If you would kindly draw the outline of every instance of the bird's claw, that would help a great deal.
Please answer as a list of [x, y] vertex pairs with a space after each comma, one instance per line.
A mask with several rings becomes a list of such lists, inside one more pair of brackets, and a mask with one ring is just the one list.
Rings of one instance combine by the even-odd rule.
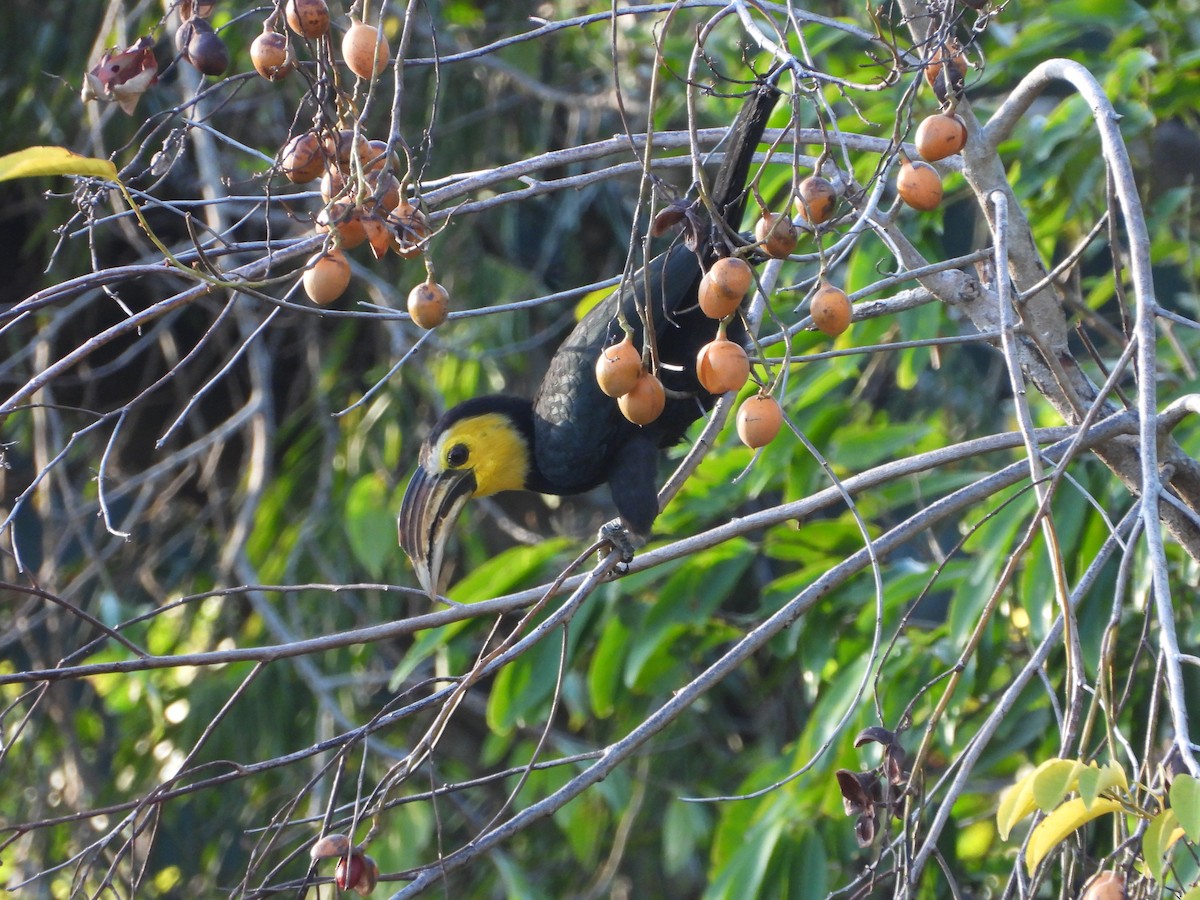
[[[634, 559], [635, 544], [632, 532], [618, 518], [604, 524], [599, 530], [598, 539], [602, 542], [619, 551], [621, 555], [621, 559], [613, 569], [610, 575], [617, 576], [624, 575], [628, 570], [630, 562]], [[598, 559], [603, 560], [609, 553], [602, 547], [598, 554]]]

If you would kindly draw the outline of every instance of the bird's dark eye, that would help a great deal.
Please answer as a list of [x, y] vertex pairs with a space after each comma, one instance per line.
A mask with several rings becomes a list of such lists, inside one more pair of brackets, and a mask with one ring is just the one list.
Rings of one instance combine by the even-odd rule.
[[466, 463], [469, 457], [469, 451], [466, 445], [462, 444], [456, 444], [449, 449], [446, 459], [448, 464], [452, 467], [460, 467]]

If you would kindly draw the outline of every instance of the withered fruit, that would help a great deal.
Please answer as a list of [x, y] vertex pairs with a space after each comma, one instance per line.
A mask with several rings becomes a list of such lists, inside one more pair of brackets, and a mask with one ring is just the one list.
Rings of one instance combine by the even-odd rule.
[[325, 169], [325, 160], [320, 137], [314, 132], [309, 131], [295, 136], [283, 148], [280, 158], [280, 171], [294, 184], [306, 184], [321, 176]]
[[765, 212], [755, 225], [755, 236], [765, 254], [776, 259], [785, 259], [793, 252], [798, 242], [798, 231], [789, 217], [782, 213]]
[[846, 293], [840, 289], [823, 281], [810, 302], [810, 313], [815, 327], [828, 336], [835, 337], [843, 333], [850, 326], [853, 310], [852, 305]]
[[284, 11], [289, 28], [298, 35], [312, 39], [321, 37], [329, 31], [330, 25], [329, 9], [325, 0], [288, 0]]
[[897, 189], [900, 196], [906, 204], [915, 209], [923, 211], [930, 211], [939, 207], [943, 194], [943, 187], [940, 177], [934, 168], [926, 162], [905, 160], [902, 164], [897, 179]]
[[211, 25], [205, 18], [194, 17], [185, 19], [177, 29], [174, 36], [176, 51], [187, 59], [187, 50], [192, 38], [197, 31], [214, 32]]
[[277, 81], [288, 75], [294, 69], [294, 63], [290, 55], [286, 36], [269, 29], [265, 29], [252, 43], [250, 50], [251, 61], [257, 73], [262, 77], [270, 81]]
[[698, 353], [696, 370], [697, 378], [703, 388], [711, 394], [720, 394], [730, 391], [737, 391], [745, 384], [749, 377], [750, 365], [746, 352], [741, 346], [727, 337], [724, 328], [720, 328], [716, 338], [702, 347]]
[[923, 120], [916, 131], [914, 142], [920, 155], [926, 160], [932, 162], [940, 160], [960, 152], [965, 147], [968, 137], [966, 126], [961, 117], [951, 114], [934, 114]]
[[335, 867], [334, 880], [340, 890], [352, 890], [364, 897], [368, 896], [376, 887], [379, 877], [378, 864], [370, 857], [356, 850], [348, 856], [339, 859]]
[[[195, 29], [192, 34], [187, 47], [186, 57], [196, 69], [208, 76], [219, 76], [227, 70], [230, 60], [228, 48], [222, 39], [210, 28], [209, 30]], [[189, 24], [204, 21], [200, 19], [193, 19]]]
[[601, 391], [609, 397], [618, 398], [627, 394], [633, 389], [642, 371], [641, 355], [628, 334], [621, 341], [602, 350], [596, 362], [596, 378]]
[[425, 329], [432, 329], [443, 323], [447, 318], [449, 309], [449, 297], [446, 288], [428, 279], [412, 289], [407, 297], [407, 307], [410, 315], [416, 324]]
[[386, 216], [386, 220], [394, 235], [392, 249], [403, 258], [414, 258], [423, 252], [423, 242], [429, 237], [431, 230], [426, 216], [409, 201], [402, 199], [398, 206]]
[[940, 103], [944, 104], [961, 96], [965, 86], [965, 79], [968, 67], [967, 60], [961, 46], [955, 38], [950, 38], [935, 49], [930, 61], [924, 70], [925, 76]]
[[194, 16], [205, 17], [210, 17], [216, 5], [216, 0], [197, 0], [197, 3], [192, 0], [182, 0], [179, 6], [179, 13], [182, 20], [186, 21]]
[[800, 216], [813, 225], [822, 224], [831, 218], [837, 202], [837, 192], [832, 183], [820, 176], [814, 175], [804, 179], [797, 188], [797, 196]]
[[756, 449], [766, 446], [777, 436], [782, 424], [782, 410], [777, 400], [768, 394], [759, 393], [746, 399], [739, 408], [736, 420], [737, 433], [744, 444], [752, 449]]
[[380, 74], [387, 66], [389, 59], [389, 48], [386, 38], [379, 29], [353, 18], [351, 24], [342, 39], [342, 55], [347, 66], [357, 77], [367, 80]]
[[644, 426], [656, 420], [662, 413], [665, 407], [665, 391], [661, 382], [655, 375], [643, 369], [640, 374], [631, 391], [618, 398], [618, 406], [624, 417], [635, 424]]
[[336, 248], [327, 252], [319, 253], [310, 258], [302, 279], [304, 290], [311, 300], [318, 305], [327, 305], [340, 297], [348, 287], [351, 277], [351, 270], [343, 252]]
[[698, 295], [699, 304], [703, 312], [711, 318], [722, 319], [732, 314], [738, 307], [753, 282], [753, 273], [749, 265], [743, 259], [736, 257], [726, 257], [716, 261], [702, 278]]
[[371, 249], [373, 257], [380, 260], [386, 255], [391, 246], [392, 240], [392, 233], [382, 219], [377, 214], [373, 213], [360, 213], [360, 218], [366, 239]]

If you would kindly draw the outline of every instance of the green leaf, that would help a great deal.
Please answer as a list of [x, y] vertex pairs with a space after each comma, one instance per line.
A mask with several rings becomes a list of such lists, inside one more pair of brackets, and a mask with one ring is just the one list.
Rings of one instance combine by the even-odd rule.
[[1143, 857], [1149, 873], [1158, 882], [1162, 882], [1167, 863], [1166, 856], [1176, 841], [1185, 835], [1183, 829], [1179, 827], [1178, 820], [1173, 809], [1168, 808], [1162, 811], [1150, 821], [1143, 836]]
[[117, 169], [111, 160], [97, 158], [83, 157], [59, 146], [35, 146], [0, 157], [0, 181], [21, 178], [54, 175], [94, 176], [118, 182]]
[[701, 842], [705, 840], [711, 826], [710, 817], [703, 804], [673, 800], [668, 803], [662, 826], [662, 838], [664, 866], [668, 874], [677, 875], [683, 872], [690, 861], [698, 855]]
[[743, 898], [760, 896], [760, 890], [772, 855], [783, 831], [783, 818], [773, 810], [744, 833], [741, 844], [704, 894], [705, 900], [739, 900]]
[[1192, 842], [1200, 842], [1200, 782], [1188, 774], [1181, 774], [1173, 780], [1170, 790], [1170, 802], [1181, 827]]
[[506, 666], [496, 677], [488, 697], [486, 717], [489, 728], [496, 734], [508, 734], [517, 726], [538, 715], [558, 683], [562, 658], [562, 631], [553, 633]]
[[1063, 759], [1055, 759], [1042, 764], [1035, 773], [1031, 787], [1033, 799], [1038, 808], [1045, 812], [1049, 812], [1057, 807], [1067, 794], [1075, 789], [1079, 773], [1085, 766], [1077, 760]]
[[502, 596], [536, 576], [548, 560], [571, 543], [565, 539], [553, 539], [544, 541], [536, 546], [519, 546], [508, 549], [467, 573], [448, 593], [458, 602], [471, 603]]
[[380, 577], [387, 560], [398, 553], [395, 520], [395, 513], [389, 506], [390, 499], [388, 489], [381, 475], [371, 474], [358, 479], [348, 490], [345, 511], [345, 522], [347, 539], [356, 558], [374, 577]]
[[1089, 808], [1100, 794], [1118, 787], [1123, 791], [1128, 791], [1128, 781], [1124, 770], [1119, 763], [1111, 762], [1102, 767], [1097, 767], [1094, 763], [1079, 774], [1078, 785], [1078, 790], [1082, 799]]
[[594, 714], [600, 718], [606, 718], [614, 713], [617, 692], [621, 684], [621, 677], [630, 630], [618, 616], [613, 615], [606, 622], [594, 652], [588, 674], [588, 686], [590, 701]]

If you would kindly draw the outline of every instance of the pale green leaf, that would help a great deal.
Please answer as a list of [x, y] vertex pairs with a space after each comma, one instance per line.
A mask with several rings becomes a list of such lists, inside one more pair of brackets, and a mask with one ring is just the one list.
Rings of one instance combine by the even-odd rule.
[[1075, 789], [1080, 771], [1087, 768], [1077, 760], [1063, 759], [1049, 760], [1039, 766], [1032, 780], [1031, 789], [1034, 802], [1043, 812], [1049, 812], [1059, 806], [1067, 794]]
[[1088, 808], [1100, 794], [1119, 788], [1123, 792], [1128, 790], [1128, 781], [1124, 769], [1117, 762], [1111, 762], [1102, 767], [1098, 767], [1094, 763], [1079, 773], [1078, 784], [1078, 791]]
[[1184, 830], [1180, 828], [1174, 810], [1166, 808], [1151, 820], [1143, 836], [1143, 857], [1149, 873], [1157, 881], [1162, 882], [1167, 863], [1166, 856], [1176, 841], [1184, 835]]

